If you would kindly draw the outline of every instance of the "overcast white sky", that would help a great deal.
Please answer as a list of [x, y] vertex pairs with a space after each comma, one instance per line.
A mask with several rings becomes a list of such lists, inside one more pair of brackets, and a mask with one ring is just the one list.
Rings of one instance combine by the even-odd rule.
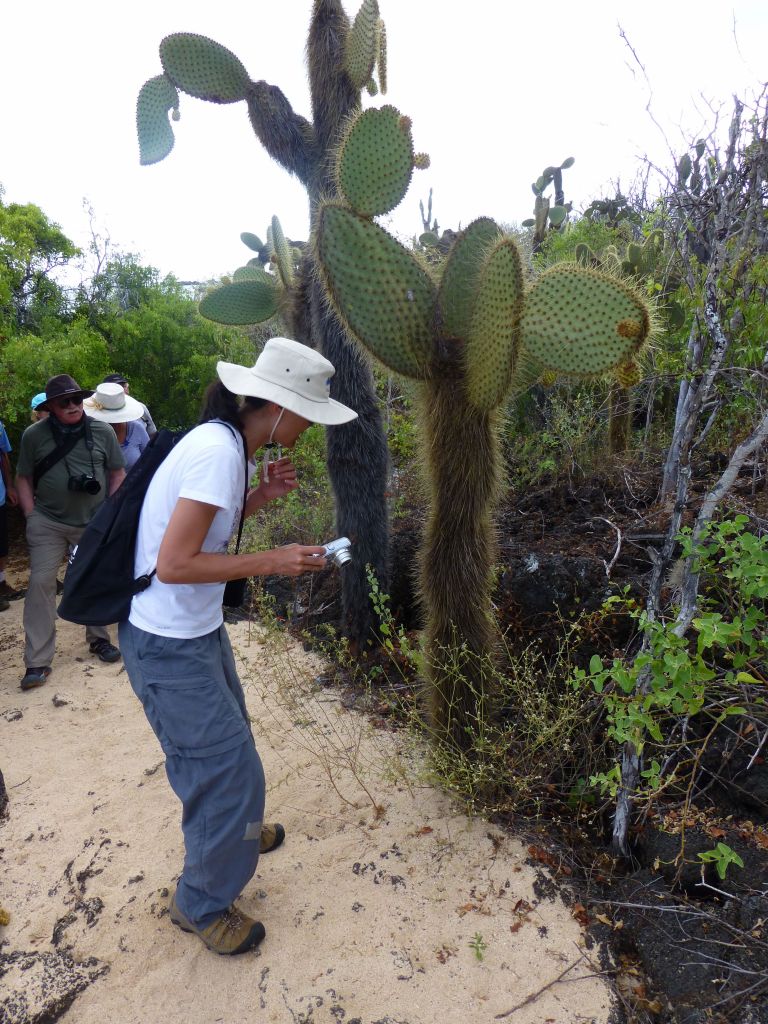
[[[434, 211], [442, 227], [457, 226], [485, 213], [507, 223], [531, 215], [531, 183], [546, 165], [574, 156], [577, 164], [565, 174], [566, 196], [580, 209], [618, 177], [627, 185], [642, 153], [669, 166], [667, 145], [646, 111], [650, 90], [620, 35], [620, 24], [645, 66], [653, 91], [652, 110], [679, 152], [683, 135], [695, 139], [712, 120], [701, 97], [730, 107], [731, 93], [753, 91], [768, 78], [768, 4], [763, 0], [671, 0], [514, 3], [509, 0], [474, 0], [470, 5], [441, 0], [379, 0], [388, 31], [390, 90], [369, 104], [393, 103], [412, 117], [415, 147], [431, 154], [432, 168], [418, 172], [391, 226], [403, 236], [421, 231], [418, 201], [434, 188]], [[236, 52], [252, 76], [280, 86], [298, 112], [310, 116], [303, 52], [312, 0], [283, 0], [279, 4], [238, 0], [136, 0], [122, 6], [95, 0], [40, 0], [32, 6], [9, 2], [0, 16], [0, 182], [6, 187], [5, 202], [35, 202], [79, 245], [88, 241], [88, 222], [81, 203], [88, 198], [100, 228], [120, 248], [140, 253], [144, 261], [187, 281], [229, 273], [249, 257], [238, 236], [245, 229], [263, 236], [272, 213], [277, 213], [289, 237], [306, 238], [308, 219], [303, 189], [265, 155], [250, 128], [244, 103], [218, 107], [183, 95], [174, 151], [161, 164], [140, 168], [134, 127], [136, 95], [144, 80], [161, 71], [156, 49], [162, 36], [178, 30], [207, 34]], [[358, 3], [346, 0], [347, 13], [354, 14]]]

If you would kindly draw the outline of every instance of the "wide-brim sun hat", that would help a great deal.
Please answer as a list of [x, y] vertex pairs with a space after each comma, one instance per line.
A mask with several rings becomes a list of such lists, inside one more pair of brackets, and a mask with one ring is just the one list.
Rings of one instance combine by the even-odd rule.
[[91, 397], [84, 401], [83, 406], [84, 412], [93, 419], [112, 424], [130, 422], [141, 418], [143, 411], [142, 403], [126, 394], [120, 383], [100, 383]]
[[330, 381], [335, 372], [333, 365], [318, 352], [294, 340], [278, 337], [268, 340], [252, 368], [222, 361], [217, 362], [217, 374], [226, 388], [235, 394], [265, 399], [293, 412], [312, 422], [327, 425], [338, 425], [355, 419], [358, 413], [330, 397]]
[[49, 410], [48, 403], [55, 399], [67, 396], [82, 400], [94, 394], [92, 389], [82, 389], [74, 379], [67, 374], [61, 374], [48, 379], [45, 390], [45, 401], [40, 403], [37, 407], [38, 409]]

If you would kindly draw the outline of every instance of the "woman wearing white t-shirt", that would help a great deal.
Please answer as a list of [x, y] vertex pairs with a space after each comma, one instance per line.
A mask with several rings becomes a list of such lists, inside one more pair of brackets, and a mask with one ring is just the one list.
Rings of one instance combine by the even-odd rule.
[[227, 554], [228, 544], [240, 521], [245, 496], [244, 517], [297, 487], [295, 468], [287, 458], [266, 464], [258, 486], [246, 492], [246, 461], [258, 450], [276, 444], [290, 448], [310, 423], [342, 424], [358, 414], [329, 397], [333, 364], [312, 349], [286, 338], [269, 339], [253, 368], [218, 362], [219, 381], [209, 388], [201, 424], [180, 440], [159, 468], [148, 489], [140, 518], [135, 567], [137, 575], [157, 570], [150, 586], [133, 598], [129, 620], [120, 625], [120, 644], [130, 681], [164, 750], [169, 783], [182, 801], [185, 863], [170, 905], [170, 919], [183, 930], [196, 933], [209, 948], [221, 954], [240, 953], [257, 945], [266, 934], [262, 924], [239, 911], [232, 903], [255, 872], [259, 853], [277, 847], [285, 835], [281, 825], [263, 825], [265, 787], [262, 765], [253, 740], [242, 691], [223, 620], [222, 599], [225, 581], [256, 575], [297, 575], [324, 567], [323, 547], [293, 544], [252, 554]]

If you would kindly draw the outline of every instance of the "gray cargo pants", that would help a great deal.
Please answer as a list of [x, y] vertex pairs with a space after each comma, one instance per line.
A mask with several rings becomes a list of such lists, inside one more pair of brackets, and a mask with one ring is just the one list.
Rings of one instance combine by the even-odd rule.
[[[55, 521], [35, 509], [26, 519], [26, 533], [30, 562], [30, 576], [24, 604], [23, 623], [26, 637], [24, 661], [26, 667], [50, 667], [55, 653], [56, 621], [56, 583], [57, 573], [70, 548], [78, 542], [85, 527], [74, 527]], [[86, 630], [86, 639], [89, 643], [99, 639], [110, 639], [108, 630], [104, 627], [88, 626]]]
[[185, 847], [184, 867], [176, 889], [176, 903], [184, 915], [198, 927], [205, 927], [229, 907], [255, 873], [258, 861], [265, 799], [265, 774], [255, 745], [229, 639], [224, 626], [204, 636], [186, 639], [169, 638], [146, 632], [127, 621], [119, 624], [119, 641], [130, 682], [164, 751], [168, 781], [183, 805], [182, 824]]

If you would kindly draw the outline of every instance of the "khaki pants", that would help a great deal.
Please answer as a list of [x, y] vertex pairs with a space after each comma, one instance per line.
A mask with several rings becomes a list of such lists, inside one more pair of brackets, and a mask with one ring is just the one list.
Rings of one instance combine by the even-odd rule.
[[[55, 650], [56, 620], [56, 580], [58, 570], [71, 547], [78, 542], [83, 532], [84, 527], [73, 527], [58, 522], [35, 510], [28, 517], [26, 523], [26, 535], [30, 560], [30, 577], [25, 599], [23, 619], [26, 640], [24, 660], [26, 667], [51, 667]], [[108, 629], [102, 627], [86, 627], [86, 639], [89, 643], [99, 639], [109, 639]]]

